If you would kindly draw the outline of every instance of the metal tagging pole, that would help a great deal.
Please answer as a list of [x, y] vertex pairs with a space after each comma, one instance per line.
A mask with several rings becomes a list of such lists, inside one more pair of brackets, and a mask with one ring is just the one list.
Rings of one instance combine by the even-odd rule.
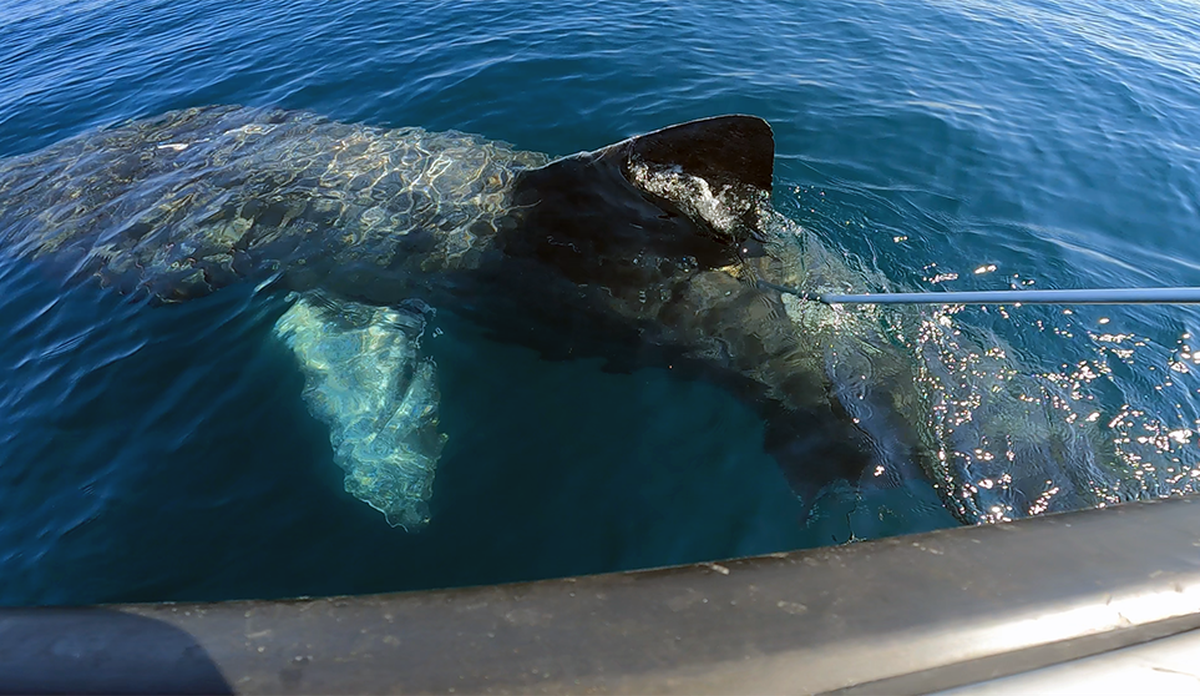
[[992, 291], [845, 294], [827, 293], [814, 296], [796, 289], [759, 280], [760, 286], [830, 305], [839, 304], [1070, 304], [1074, 305], [1095, 304], [1119, 305], [1124, 304], [1200, 304], [1200, 287], [1128, 288], [1077, 289], [1067, 290], [1016, 290]]

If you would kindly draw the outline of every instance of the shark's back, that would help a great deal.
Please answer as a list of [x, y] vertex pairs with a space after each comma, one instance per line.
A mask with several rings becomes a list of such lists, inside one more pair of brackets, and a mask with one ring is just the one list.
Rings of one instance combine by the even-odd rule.
[[290, 286], [318, 284], [333, 266], [351, 274], [359, 263], [379, 267], [457, 263], [502, 212], [513, 171], [546, 162], [544, 156], [515, 151], [507, 145], [456, 132], [432, 133], [416, 128], [389, 129], [340, 123], [306, 112], [222, 106], [175, 111], [155, 118], [83, 134], [40, 151], [0, 162], [0, 241], [20, 254], [71, 263], [76, 273], [96, 276], [127, 291], [141, 289], [166, 301], [199, 296], [239, 279], [265, 277], [286, 268]]

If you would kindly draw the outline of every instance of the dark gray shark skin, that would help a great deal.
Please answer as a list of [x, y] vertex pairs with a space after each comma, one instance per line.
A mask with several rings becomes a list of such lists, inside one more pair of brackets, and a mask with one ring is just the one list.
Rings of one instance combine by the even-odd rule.
[[[65, 274], [166, 303], [198, 298], [235, 282], [251, 282], [282, 291], [311, 292], [357, 304], [390, 307], [417, 300], [467, 316], [498, 338], [532, 347], [551, 359], [602, 356], [613, 371], [655, 366], [724, 386], [761, 413], [767, 424], [766, 449], [778, 459], [795, 491], [808, 502], [832, 481], [860, 482], [868, 472], [915, 460], [939, 483], [936, 423], [913, 415], [929, 408], [920, 395], [921, 367], [890, 342], [888, 323], [868, 313], [851, 322], [830, 321], [832, 309], [812, 307], [772, 286], [848, 285], [847, 265], [779, 234], [769, 202], [775, 143], [768, 123], [750, 116], [718, 117], [676, 126], [556, 161], [471, 135], [341, 124], [306, 112], [206, 106], [89, 133], [0, 164], [0, 233], [7, 248], [62, 269]], [[981, 519], [949, 486], [941, 487], [951, 510], [966, 522]], [[831, 378], [846, 370], [872, 380], [869, 396], [853, 395], [855, 379], [838, 382]], [[854, 416], [864, 405], [885, 414], [871, 432]], [[882, 422], [890, 435], [876, 438]]]

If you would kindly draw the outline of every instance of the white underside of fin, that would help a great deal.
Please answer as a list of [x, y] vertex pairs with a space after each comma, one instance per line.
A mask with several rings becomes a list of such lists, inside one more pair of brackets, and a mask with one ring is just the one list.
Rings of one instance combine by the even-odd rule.
[[292, 349], [305, 378], [304, 399], [311, 414], [329, 427], [335, 462], [345, 471], [345, 490], [384, 514], [389, 524], [415, 532], [430, 520], [429, 505], [437, 463], [447, 436], [438, 433], [439, 394], [435, 382], [435, 363], [419, 353], [419, 341], [426, 323], [423, 312], [360, 304], [311, 293], [303, 295], [275, 324], [275, 333]]

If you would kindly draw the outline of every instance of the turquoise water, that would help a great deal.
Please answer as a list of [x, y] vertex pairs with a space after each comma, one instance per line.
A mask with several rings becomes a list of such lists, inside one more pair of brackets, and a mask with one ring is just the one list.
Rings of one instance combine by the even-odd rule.
[[[575, 152], [683, 120], [734, 111], [770, 120], [776, 136], [775, 206], [838, 253], [850, 255], [907, 289], [1200, 285], [1197, 207], [1200, 172], [1200, 21], [1185, 2], [536, 2], [48, 2], [0, 0], [0, 156], [29, 152], [92, 127], [188, 106], [229, 102], [308, 109], [340, 120], [474, 132], [553, 155]], [[714, 386], [678, 381], [659, 370], [609, 375], [596, 362], [544, 362], [528, 350], [490, 341], [444, 312], [427, 347], [438, 363], [446, 444], [428, 530], [407, 535], [343, 492], [326, 435], [299, 399], [304, 380], [269, 330], [282, 305], [239, 289], [167, 309], [140, 307], [91, 286], [64, 289], [31, 266], [6, 262], [0, 278], [0, 604], [26, 604], [354, 593], [512, 580], [685, 562], [826, 544], [954, 525], [931, 488], [828, 490], [811, 510], [790, 492], [774, 461], [761, 450], [763, 426], [754, 413]], [[1052, 308], [965, 309], [955, 319], [1001, 336], [1042, 378], [1075, 384], [1105, 433], [1133, 458], [1138, 496], [1193, 491], [1200, 417], [1200, 366], [1193, 358], [1200, 312], [1186, 307]]]

